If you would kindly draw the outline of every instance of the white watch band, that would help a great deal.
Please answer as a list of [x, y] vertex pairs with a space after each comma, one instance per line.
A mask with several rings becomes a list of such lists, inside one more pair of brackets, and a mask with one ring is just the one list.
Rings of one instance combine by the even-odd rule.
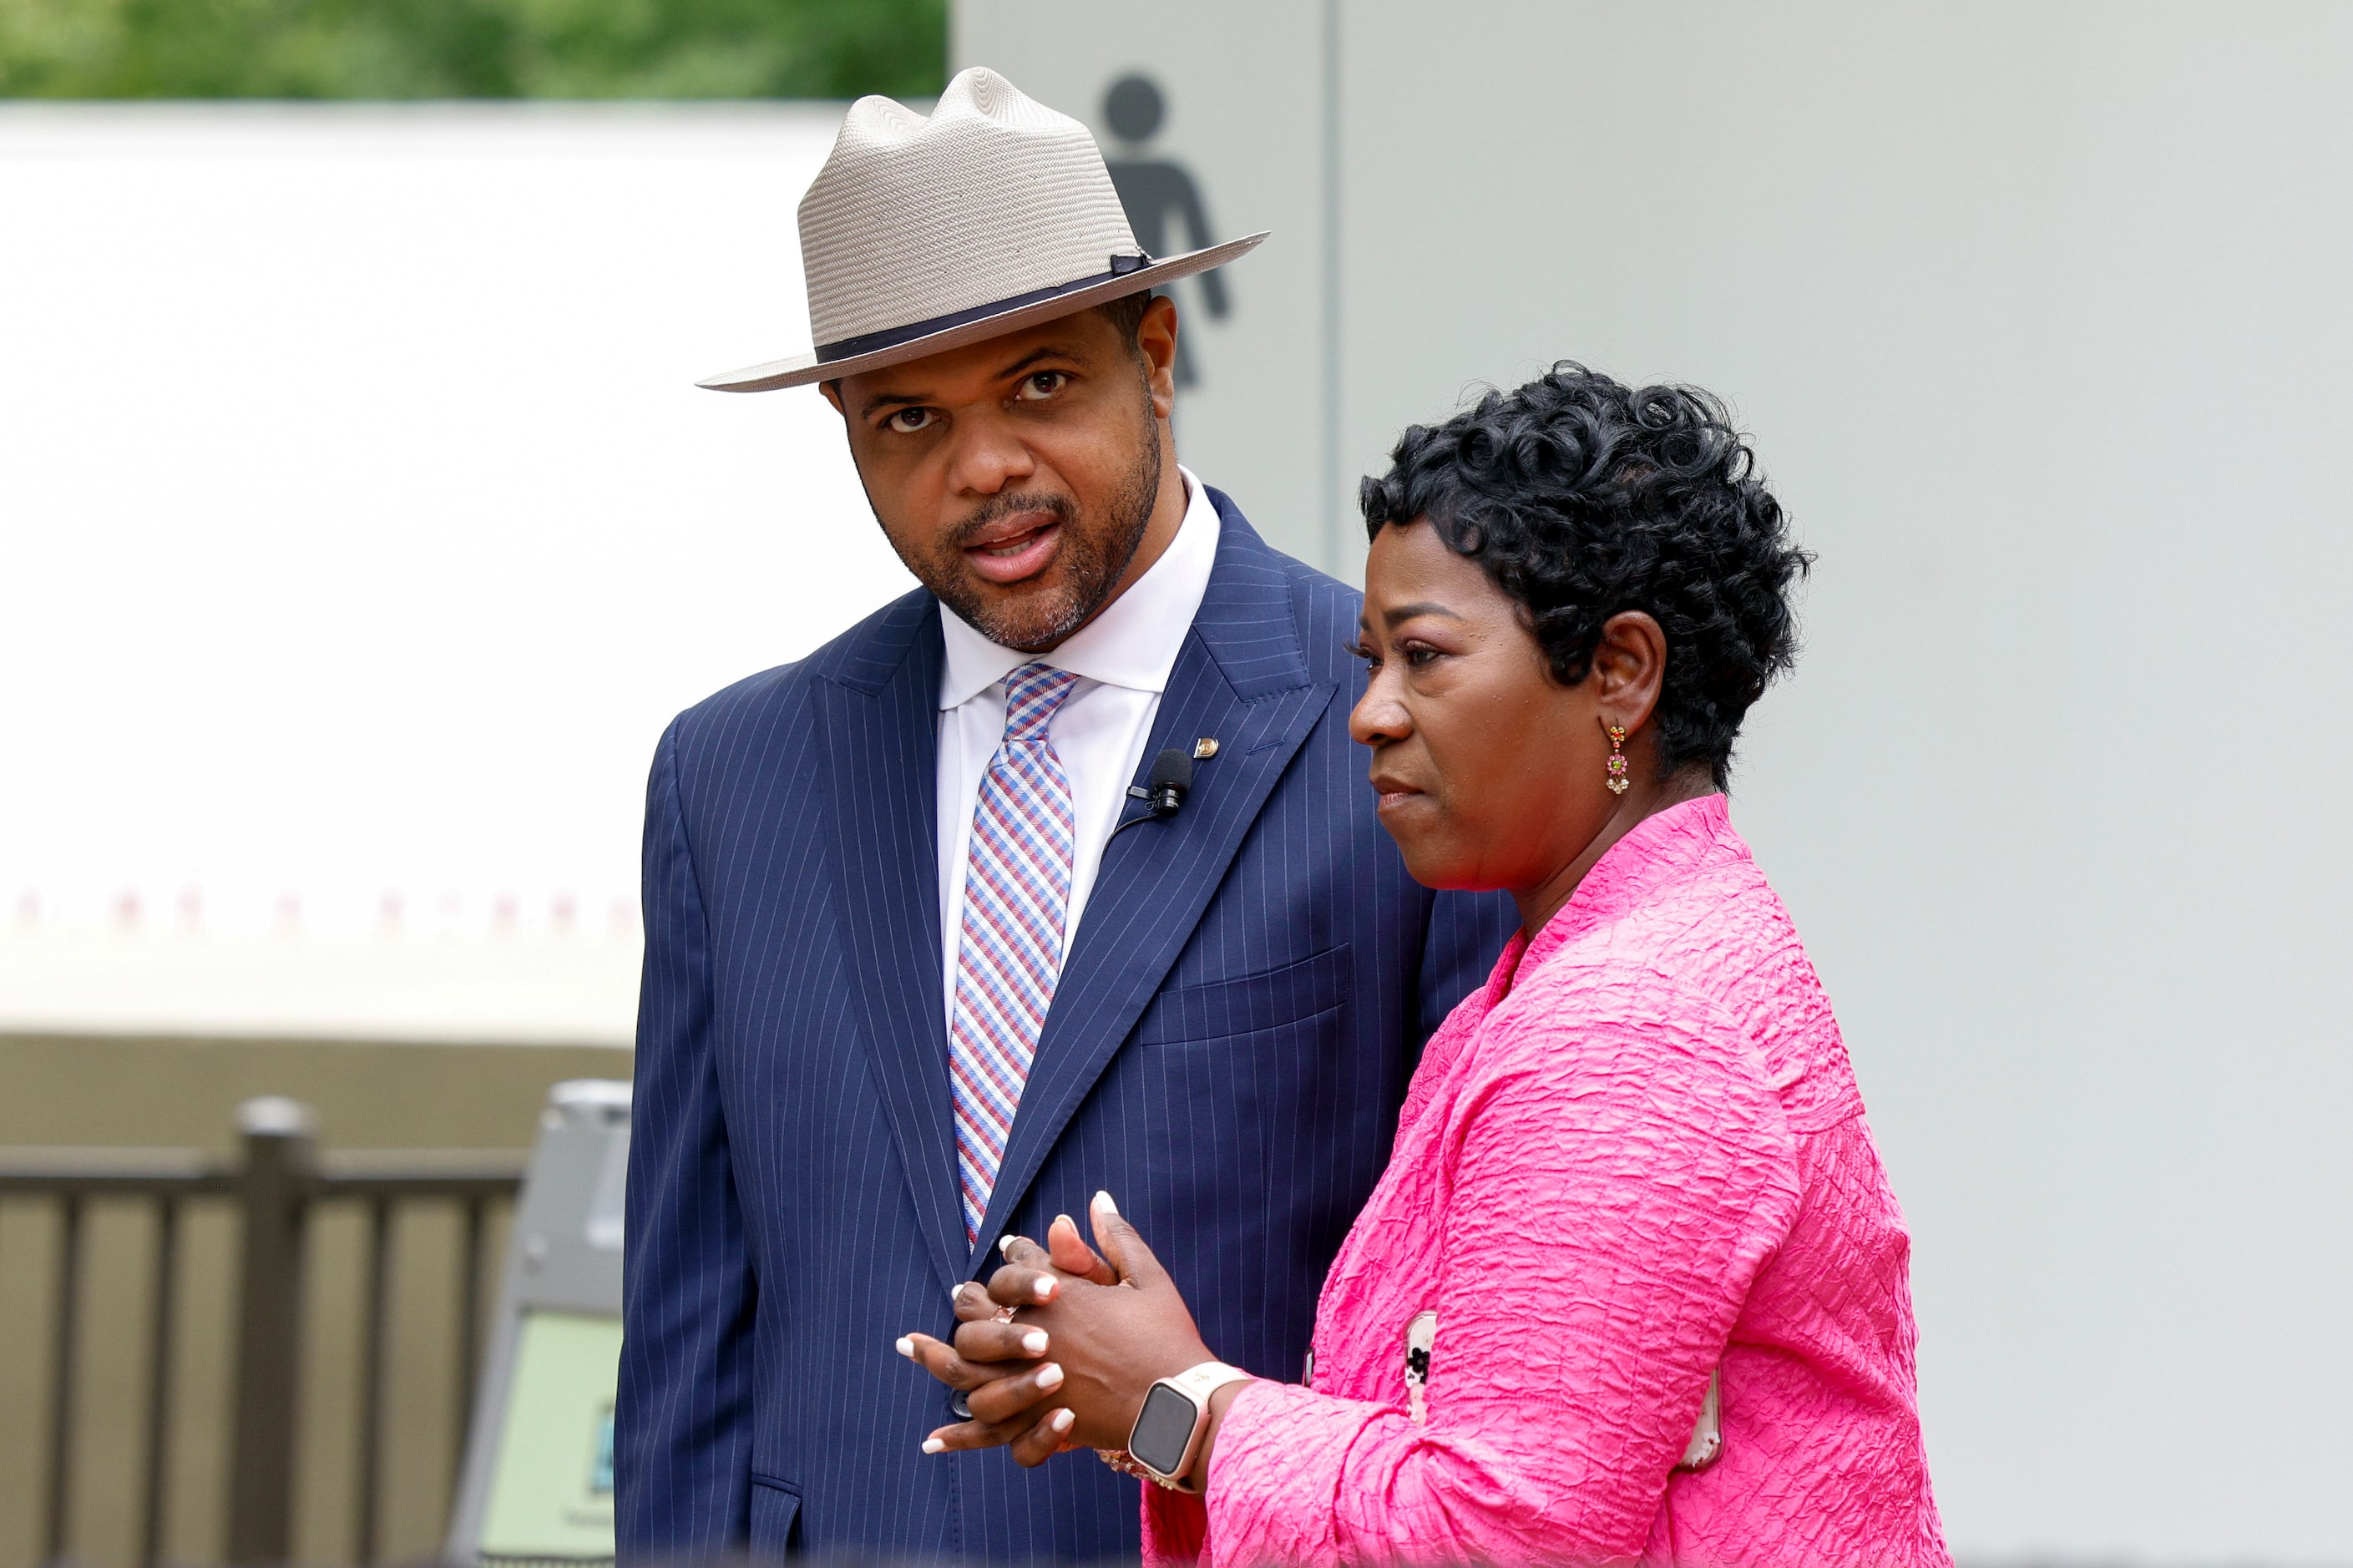
[[1206, 1408], [1209, 1397], [1219, 1389], [1233, 1383], [1251, 1380], [1252, 1374], [1222, 1362], [1209, 1361], [1197, 1365], [1163, 1381], [1175, 1386]]

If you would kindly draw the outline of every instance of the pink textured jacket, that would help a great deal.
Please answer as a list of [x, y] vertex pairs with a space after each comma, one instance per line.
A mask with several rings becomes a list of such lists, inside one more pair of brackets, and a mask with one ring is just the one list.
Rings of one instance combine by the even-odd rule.
[[[1198, 1556], [1219, 1568], [1476, 1558], [1504, 1563], [1947, 1564], [1916, 1416], [1906, 1232], [1863, 1121], [1862, 1102], [1829, 1005], [1785, 910], [1728, 823], [1720, 795], [1662, 811], [1613, 847], [1533, 942], [1522, 934], [1430, 1041], [1406, 1100], [1391, 1163], [1337, 1257], [1320, 1300], [1309, 1386], [1252, 1382], [1229, 1406], [1203, 1501], [1145, 1487], [1145, 1559], [1155, 1564]], [[1704, 1471], [1678, 1471], [1713, 1373], [1720, 1373], [1721, 1457]], [[1409, 1334], [1426, 1313], [1427, 1386], [1409, 1365]]]

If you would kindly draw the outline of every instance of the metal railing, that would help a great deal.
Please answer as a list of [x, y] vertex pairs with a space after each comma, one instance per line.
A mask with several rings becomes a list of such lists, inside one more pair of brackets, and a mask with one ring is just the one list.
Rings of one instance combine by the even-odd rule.
[[154, 1207], [145, 1402], [133, 1510], [138, 1521], [136, 1560], [144, 1568], [160, 1562], [164, 1528], [183, 1213], [189, 1204], [227, 1201], [238, 1215], [233, 1406], [226, 1516], [226, 1561], [240, 1566], [286, 1563], [290, 1552], [300, 1353], [310, 1224], [322, 1204], [359, 1205], [366, 1216], [361, 1392], [351, 1551], [355, 1563], [378, 1559], [392, 1222], [396, 1205], [417, 1201], [455, 1201], [462, 1215], [458, 1300], [458, 1448], [473, 1405], [483, 1312], [482, 1234], [492, 1206], [512, 1204], [527, 1156], [522, 1151], [319, 1152], [308, 1107], [270, 1096], [238, 1108], [239, 1155], [228, 1163], [186, 1149], [0, 1148], [0, 1198], [49, 1197], [58, 1216], [44, 1451], [48, 1457], [39, 1539], [43, 1563], [69, 1561], [86, 1208], [96, 1200], [142, 1199]]

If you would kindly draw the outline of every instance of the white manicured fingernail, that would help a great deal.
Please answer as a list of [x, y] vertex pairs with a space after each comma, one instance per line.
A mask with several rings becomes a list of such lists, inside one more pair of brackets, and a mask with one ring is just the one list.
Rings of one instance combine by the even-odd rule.
[[961, 1284], [953, 1288], [950, 1292], [950, 1299], [953, 1303], [960, 1303], [962, 1291], [965, 1287]]
[[1037, 1300], [1042, 1302], [1051, 1300], [1055, 1289], [1055, 1281], [1050, 1278], [1040, 1278], [1035, 1285], [1035, 1293]]
[[1115, 1203], [1111, 1194], [1106, 1191], [1099, 1191], [1092, 1200], [1094, 1207], [1115, 1216], [1120, 1214]]
[[1000, 1237], [998, 1245], [1001, 1255], [1009, 1257], [1009, 1253], [1014, 1238], [1009, 1236]]
[[913, 1359], [915, 1351], [912, 1338], [902, 1336], [896, 1341], [896, 1351], [903, 1357]]
[[1064, 1380], [1063, 1371], [1058, 1364], [1050, 1363], [1039, 1369], [1037, 1378], [1038, 1386], [1048, 1389], [1059, 1387]]
[[945, 1447], [944, 1442], [936, 1437], [926, 1438], [922, 1447], [922, 1451], [927, 1455], [934, 1455], [944, 1451]]
[[1073, 1426], [1075, 1420], [1074, 1412], [1067, 1408], [1056, 1410], [1050, 1418], [1050, 1424], [1052, 1429], [1059, 1433], [1067, 1433]]
[[1020, 1342], [1026, 1352], [1032, 1354], [1041, 1354], [1048, 1349], [1049, 1337], [1044, 1331], [1033, 1331], [1025, 1335]]

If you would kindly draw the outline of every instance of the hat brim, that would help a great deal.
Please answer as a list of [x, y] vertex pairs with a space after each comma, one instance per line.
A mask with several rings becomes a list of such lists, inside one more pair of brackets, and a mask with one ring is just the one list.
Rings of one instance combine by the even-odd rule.
[[808, 384], [901, 363], [997, 336], [1206, 270], [1241, 257], [1262, 242], [1271, 231], [1262, 231], [1223, 244], [1153, 261], [1146, 266], [1091, 286], [965, 321], [941, 331], [871, 352], [821, 362], [813, 351], [698, 381], [699, 387], [729, 392], [760, 392]]

